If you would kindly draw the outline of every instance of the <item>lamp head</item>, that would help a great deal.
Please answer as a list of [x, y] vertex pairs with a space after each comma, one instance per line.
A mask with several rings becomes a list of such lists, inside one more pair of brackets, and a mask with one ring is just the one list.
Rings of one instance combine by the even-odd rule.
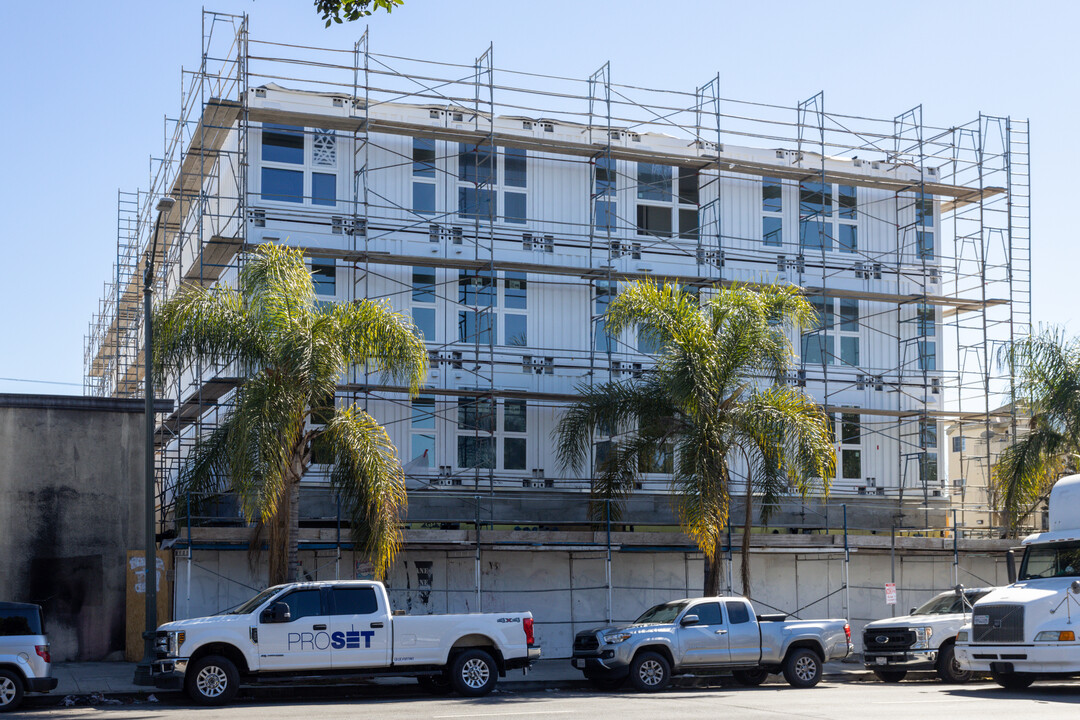
[[156, 210], [160, 213], [169, 213], [175, 204], [175, 199], [168, 195], [163, 195], [158, 201], [156, 205]]

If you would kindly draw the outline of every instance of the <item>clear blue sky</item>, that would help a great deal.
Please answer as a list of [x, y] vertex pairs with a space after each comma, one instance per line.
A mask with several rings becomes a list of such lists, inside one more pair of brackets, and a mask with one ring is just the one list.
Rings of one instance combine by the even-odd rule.
[[[1077, 28], [1080, 24], [1080, 3], [935, 2], [668, 2], [553, 0], [547, 2], [408, 0], [402, 8], [370, 18], [373, 51], [469, 63], [493, 41], [496, 66], [584, 78], [610, 60], [614, 82], [691, 90], [720, 72], [723, 96], [791, 106], [823, 89], [829, 111], [889, 118], [922, 102], [926, 124], [944, 126], [968, 122], [980, 112], [1032, 119], [1034, 314], [1036, 322], [1061, 324], [1080, 335], [1080, 322], [1073, 322], [1080, 253], [1070, 202], [1072, 168], [1080, 167]], [[81, 393], [84, 337], [115, 258], [116, 192], [148, 186], [149, 155], [161, 155], [164, 116], [178, 112], [180, 67], [196, 67], [200, 51], [199, 2], [2, 3], [3, 163], [0, 222], [5, 249], [0, 267], [0, 377], [39, 382], [0, 381], [0, 392]], [[308, 0], [218, 0], [207, 9], [250, 14], [252, 34], [263, 39], [350, 49], [364, 22], [325, 29]]]

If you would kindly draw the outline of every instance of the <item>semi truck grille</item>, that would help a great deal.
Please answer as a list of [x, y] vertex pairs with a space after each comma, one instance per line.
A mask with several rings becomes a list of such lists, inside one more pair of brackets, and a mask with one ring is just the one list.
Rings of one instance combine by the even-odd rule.
[[869, 629], [864, 630], [863, 640], [864, 652], [878, 652], [905, 651], [915, 643], [915, 633], [905, 629], [895, 628], [893, 629], [881, 629], [877, 630]]
[[580, 651], [592, 651], [598, 649], [599, 645], [598, 639], [593, 635], [585, 635], [583, 636], [577, 636], [575, 639], [573, 649], [575, 652]]
[[972, 618], [973, 628], [973, 643], [1016, 643], [1023, 642], [1024, 618], [1024, 607], [1019, 605], [979, 605], [973, 612]]

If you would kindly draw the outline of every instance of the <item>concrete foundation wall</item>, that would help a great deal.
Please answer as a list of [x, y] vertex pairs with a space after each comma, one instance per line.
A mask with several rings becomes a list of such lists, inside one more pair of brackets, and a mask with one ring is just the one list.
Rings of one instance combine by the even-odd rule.
[[102, 660], [124, 650], [126, 552], [142, 543], [143, 414], [116, 410], [118, 403], [80, 398], [54, 398], [35, 403], [26, 396], [0, 396], [0, 560], [0, 600], [35, 602], [44, 605], [53, 661]]
[[[608, 594], [605, 550], [483, 549], [479, 565], [481, 594], [476, 593], [477, 564], [473, 548], [454, 549], [411, 549], [400, 555], [388, 580], [392, 605], [411, 614], [462, 612], [531, 611], [536, 619], [536, 634], [546, 657], [569, 657], [575, 632], [607, 622]], [[849, 592], [844, 591], [844, 556], [841, 548], [810, 548], [756, 547], [751, 554], [752, 596], [760, 612], [784, 612], [804, 618], [850, 618], [857, 651], [861, 651], [861, 628], [871, 620], [907, 613], [908, 609], [953, 586], [953, 554], [937, 540], [938, 548], [899, 548], [895, 560], [895, 578], [899, 592], [896, 607], [885, 605], [884, 584], [894, 576], [888, 546], [859, 548], [851, 554]], [[678, 551], [666, 552], [644, 549], [614, 551], [612, 557], [612, 618], [617, 622], [631, 621], [652, 604], [702, 593], [704, 565], [701, 553]], [[178, 618], [213, 614], [244, 601], [265, 585], [265, 568], [252, 572], [245, 551], [194, 549], [190, 563], [183, 556], [176, 559], [175, 613]], [[305, 577], [314, 580], [367, 578], [367, 565], [350, 551], [343, 551], [339, 562], [335, 549], [300, 552]], [[987, 551], [966, 551], [960, 554], [959, 581], [969, 587], [1006, 583], [1004, 547]], [[731, 569], [736, 593], [740, 593], [740, 567], [737, 554]], [[725, 563], [722, 585], [727, 586], [728, 569]], [[890, 538], [872, 538], [878, 546]], [[928, 545], [925, 541], [899, 545]], [[844, 610], [850, 595], [850, 613]]]

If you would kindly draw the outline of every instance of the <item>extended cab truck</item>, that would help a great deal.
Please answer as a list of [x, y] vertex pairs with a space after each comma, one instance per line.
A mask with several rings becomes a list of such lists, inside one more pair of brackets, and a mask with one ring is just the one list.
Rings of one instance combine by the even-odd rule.
[[49, 643], [45, 635], [42, 612], [37, 604], [0, 602], [0, 712], [14, 711], [21, 703], [26, 692], [48, 692], [56, 688], [58, 680], [50, 676], [51, 655]]
[[319, 677], [413, 676], [432, 692], [453, 690], [472, 697], [487, 694], [508, 669], [527, 668], [541, 653], [533, 638], [532, 613], [505, 613], [409, 616], [392, 614], [384, 585], [366, 580], [286, 584], [269, 588], [237, 608], [215, 616], [176, 621], [160, 626], [157, 633], [157, 659], [152, 667], [157, 687], [184, 690], [192, 700], [201, 704], [221, 704], [235, 697], [241, 683]]
[[1026, 688], [1036, 679], [1080, 676], [1080, 474], [1059, 479], [1052, 489], [1049, 500], [1050, 531], [1029, 536], [1023, 541], [1024, 553], [1017, 579], [1006, 587], [994, 591], [974, 605], [970, 623], [960, 631], [956, 644], [956, 658], [964, 670], [989, 673], [1000, 686], [1014, 690]]
[[579, 632], [575, 637], [572, 664], [599, 688], [614, 689], [628, 679], [640, 691], [658, 691], [667, 686], [672, 676], [697, 671], [730, 670], [737, 681], [748, 686], [761, 685], [772, 672], [782, 672], [789, 684], [795, 687], [812, 687], [820, 681], [824, 661], [846, 658], [851, 652], [850, 627], [846, 620], [784, 621], [784, 616], [756, 616], [749, 601], [741, 597], [709, 597], [673, 601], [650, 608], [630, 625], [602, 627]]
[[969, 622], [969, 611], [973, 604], [990, 592], [993, 588], [976, 588], [939, 594], [918, 608], [912, 608], [911, 615], [874, 621], [865, 626], [863, 634], [863, 650], [865, 666], [884, 682], [900, 682], [910, 670], [935, 670], [942, 681], [965, 684], [973, 674], [961, 668], [955, 658], [955, 642], [958, 631]]

